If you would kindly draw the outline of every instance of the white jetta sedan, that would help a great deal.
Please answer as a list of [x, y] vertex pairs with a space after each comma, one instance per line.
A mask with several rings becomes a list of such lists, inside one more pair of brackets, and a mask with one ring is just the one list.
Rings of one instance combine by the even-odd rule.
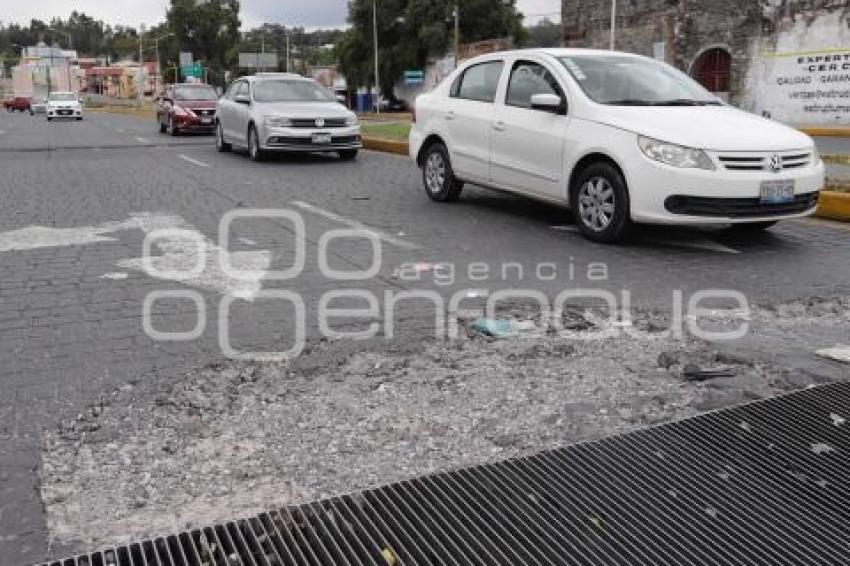
[[794, 129], [726, 105], [692, 79], [667, 64], [633, 54], [581, 49], [541, 49], [494, 53], [468, 60], [431, 92], [417, 97], [409, 151], [422, 170], [426, 193], [435, 201], [457, 200], [465, 182], [517, 193], [571, 207], [582, 234], [593, 240], [608, 243], [622, 239], [633, 223], [684, 224], [728, 224], [739, 230], [763, 230], [780, 220], [812, 215], [824, 182], [824, 167], [811, 138]]
[[227, 151], [234, 145], [246, 148], [252, 160], [260, 160], [269, 152], [337, 152], [342, 159], [354, 160], [361, 146], [360, 127], [356, 115], [340, 104], [328, 90], [312, 79], [286, 73], [259, 73], [253, 76], [240, 78], [233, 83], [218, 103], [215, 120], [216, 145], [219, 151]]

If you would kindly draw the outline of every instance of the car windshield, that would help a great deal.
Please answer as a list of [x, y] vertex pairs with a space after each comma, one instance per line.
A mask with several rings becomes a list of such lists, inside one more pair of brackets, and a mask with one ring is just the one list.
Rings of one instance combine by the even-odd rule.
[[665, 64], [646, 58], [600, 55], [578, 55], [558, 58], [587, 96], [596, 102], [609, 105], [661, 106], [718, 105], [721, 103], [710, 92], [681, 72]]
[[206, 85], [190, 85], [186, 86], [177, 86], [174, 90], [174, 98], [177, 100], [214, 100], [218, 98], [216, 91], [213, 87]]
[[266, 80], [256, 82], [254, 86], [254, 100], [258, 102], [276, 102], [299, 101], [324, 102], [333, 102], [334, 99], [327, 90], [315, 82], [303, 80]]
[[51, 93], [49, 96], [49, 100], [54, 101], [75, 101], [77, 96], [72, 93]]

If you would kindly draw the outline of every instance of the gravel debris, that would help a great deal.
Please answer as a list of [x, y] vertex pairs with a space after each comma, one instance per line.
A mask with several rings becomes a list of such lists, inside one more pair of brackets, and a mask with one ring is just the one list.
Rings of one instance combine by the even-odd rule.
[[[769, 352], [760, 357], [692, 339], [674, 340], [664, 332], [657, 315], [648, 314], [634, 320], [634, 333], [592, 342], [546, 332], [495, 339], [467, 329], [456, 342], [421, 341], [344, 349], [337, 341], [311, 343], [310, 354], [292, 364], [219, 362], [192, 372], [124, 385], [92, 403], [92, 407], [45, 433], [41, 491], [52, 539], [78, 553], [253, 514], [264, 509], [365, 489], [414, 476], [506, 459], [682, 418], [810, 385], [774, 363]], [[753, 332], [772, 332], [775, 328], [847, 323], [850, 304], [842, 300], [797, 303], [753, 310]], [[600, 326], [597, 318], [572, 310], [569, 314], [570, 328], [590, 331]], [[725, 369], [700, 381], [690, 381], [685, 374], [688, 367]]]

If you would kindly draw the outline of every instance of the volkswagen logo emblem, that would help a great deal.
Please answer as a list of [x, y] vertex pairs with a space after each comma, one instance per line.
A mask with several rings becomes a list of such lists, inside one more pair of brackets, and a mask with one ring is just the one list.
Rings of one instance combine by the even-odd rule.
[[783, 161], [782, 156], [778, 154], [775, 154], [770, 157], [769, 162], [769, 167], [771, 171], [776, 172], [781, 172], [783, 168]]
[[315, 121], [315, 123], [316, 127], [320, 128], [324, 127], [325, 124], [325, 120], [321, 118], [317, 118]]

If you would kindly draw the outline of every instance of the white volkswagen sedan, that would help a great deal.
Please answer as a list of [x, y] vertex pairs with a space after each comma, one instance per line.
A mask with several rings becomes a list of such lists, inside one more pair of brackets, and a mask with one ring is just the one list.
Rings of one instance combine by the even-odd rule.
[[225, 152], [234, 145], [246, 148], [252, 160], [261, 160], [269, 152], [336, 152], [344, 160], [354, 160], [361, 146], [360, 127], [356, 115], [337, 101], [328, 90], [312, 79], [286, 73], [259, 73], [255, 76], [243, 77], [234, 82], [218, 103], [215, 121], [217, 149]]
[[763, 230], [780, 220], [812, 215], [824, 182], [824, 167], [811, 137], [791, 128], [726, 105], [692, 79], [667, 64], [633, 54], [581, 49], [537, 49], [488, 54], [467, 61], [432, 92], [417, 97], [414, 124], [410, 134], [410, 153], [422, 170], [427, 195], [437, 201], [457, 200], [465, 182], [510, 191], [570, 207], [584, 236], [607, 244], [624, 238], [633, 223], [688, 224], [728, 224], [739, 230]]

